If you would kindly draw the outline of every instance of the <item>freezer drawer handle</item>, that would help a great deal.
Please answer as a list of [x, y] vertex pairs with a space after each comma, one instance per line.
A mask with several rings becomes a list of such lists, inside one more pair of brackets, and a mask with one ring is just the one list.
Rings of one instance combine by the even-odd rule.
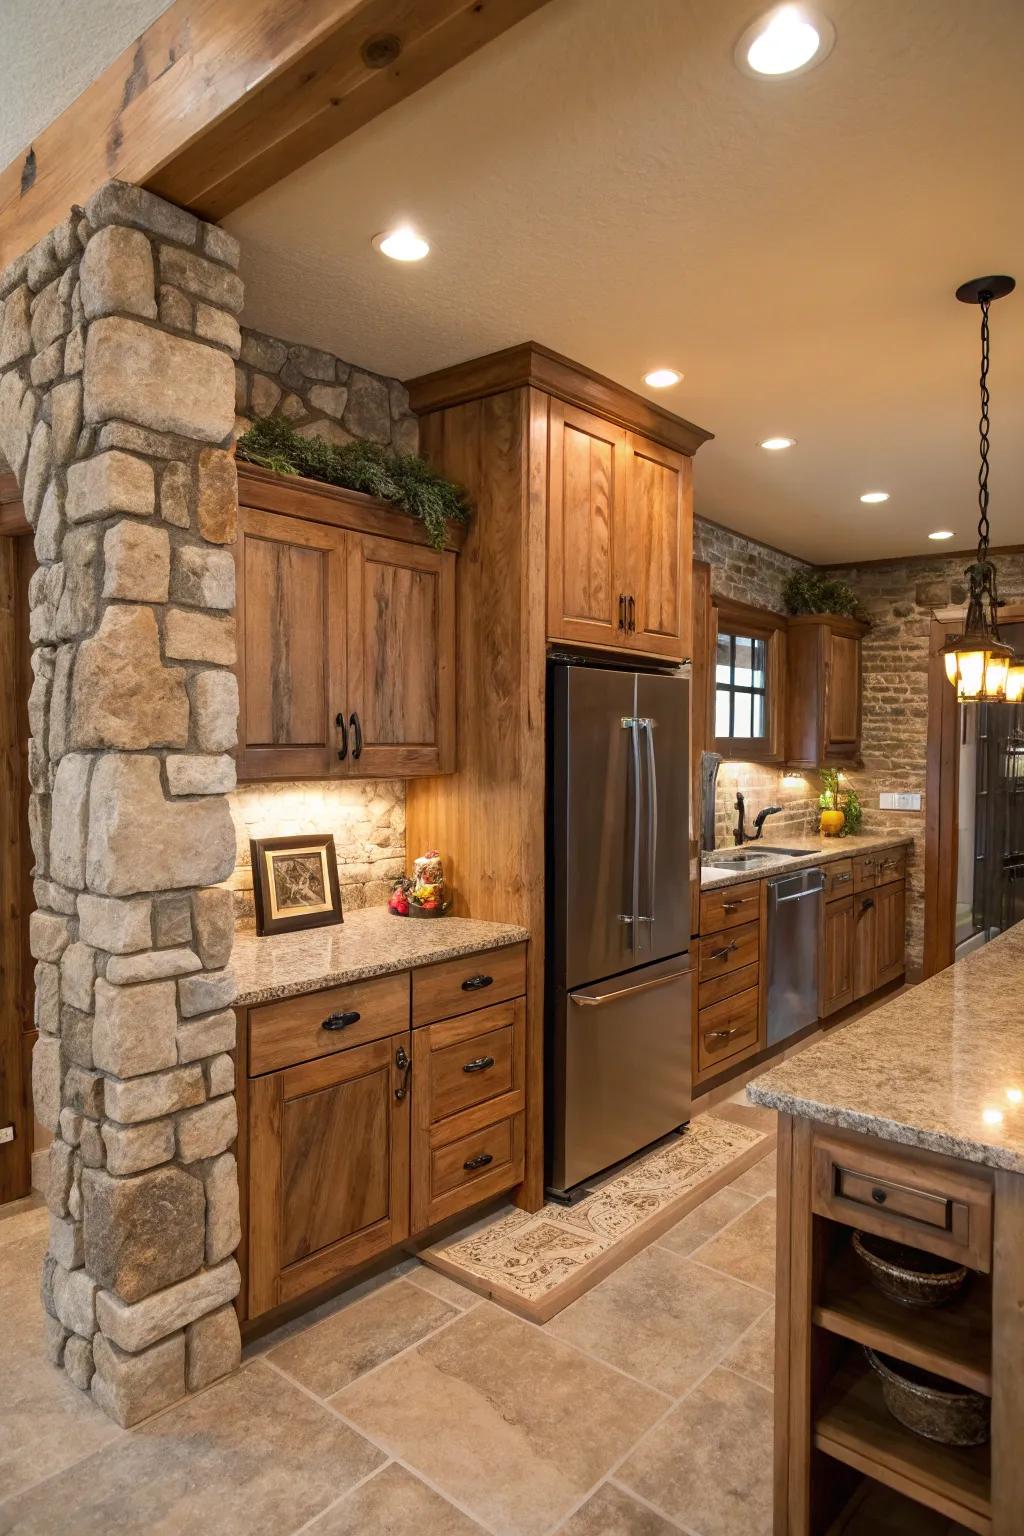
[[732, 953], [738, 950], [738, 941], [734, 940], [721, 948], [714, 951], [709, 955], [709, 959], [715, 961], [727, 958]]
[[489, 1153], [483, 1152], [466, 1160], [463, 1165], [465, 1171], [474, 1171], [489, 1164], [493, 1161], [493, 1155]]
[[465, 1063], [462, 1070], [466, 1073], [474, 1073], [484, 1071], [494, 1066], [496, 1060], [491, 1056], [483, 1056]]
[[571, 1001], [578, 1006], [591, 1007], [603, 1006], [614, 1001], [682, 979], [692, 973], [688, 971], [680, 971], [666, 976], [649, 979], [634, 986], [625, 988], [613, 993], [597, 996], [585, 993], [570, 993]]
[[323, 1020], [321, 1026], [324, 1030], [335, 1031], [343, 1029], [359, 1021], [361, 1014], [355, 1009], [341, 1012], [333, 1013]]
[[493, 977], [485, 974], [478, 974], [468, 978], [461, 984], [462, 990], [469, 991], [474, 991], [481, 990], [493, 984]]

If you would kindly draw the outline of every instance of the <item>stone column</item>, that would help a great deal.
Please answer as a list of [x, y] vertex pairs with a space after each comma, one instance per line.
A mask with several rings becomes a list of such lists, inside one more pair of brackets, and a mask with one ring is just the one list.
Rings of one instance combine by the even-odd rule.
[[242, 289], [233, 238], [137, 188], [111, 182], [0, 276], [0, 451], [18, 476], [39, 562], [29, 592], [34, 681], [30, 699], [31, 830], [37, 910], [30, 921], [39, 1035], [32, 1061], [36, 1114], [53, 1134], [49, 1174], [50, 1242], [42, 1282], [49, 1357], [121, 1423], [130, 1424], [236, 1367], [239, 1357], [236, 1248], [240, 1235], [235, 1140], [232, 902], [222, 883], [233, 871], [235, 843], [226, 794], [233, 786], [237, 712], [233, 558], [238, 494], [231, 445]]

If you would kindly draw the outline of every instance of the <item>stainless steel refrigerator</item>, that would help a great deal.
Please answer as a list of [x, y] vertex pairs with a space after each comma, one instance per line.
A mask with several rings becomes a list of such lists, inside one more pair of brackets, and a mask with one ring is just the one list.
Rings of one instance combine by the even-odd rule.
[[684, 1124], [689, 1119], [691, 1082], [691, 991], [688, 841], [689, 825], [689, 682], [679, 676], [557, 661], [551, 664], [550, 688], [548, 813], [549, 939], [547, 975], [547, 1185], [556, 1193], [565, 1192]]

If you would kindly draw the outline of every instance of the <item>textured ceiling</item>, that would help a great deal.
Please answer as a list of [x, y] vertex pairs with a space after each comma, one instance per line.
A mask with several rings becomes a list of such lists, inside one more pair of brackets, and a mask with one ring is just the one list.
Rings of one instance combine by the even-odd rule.
[[[1016, 271], [1022, 289], [993, 310], [993, 541], [1024, 543], [1024, 91], [1024, 4], [1012, 0], [824, 0], [838, 37], [824, 65], [790, 81], [753, 81], [734, 67], [733, 46], [758, 5], [739, 0], [556, 0], [475, 57], [239, 211], [226, 222], [243, 241], [248, 324], [326, 348], [373, 369], [405, 378], [532, 337], [638, 390], [645, 370], [665, 363], [685, 372], [683, 384], [651, 396], [717, 434], [696, 458], [697, 512], [818, 562], [935, 551], [926, 532], [945, 525], [968, 547], [976, 524], [977, 313], [953, 301], [954, 286], [985, 271]], [[391, 264], [370, 249], [372, 235], [408, 217], [434, 244], [419, 266]], [[790, 453], [769, 455], [755, 445], [776, 432], [799, 440]], [[863, 508], [858, 494], [880, 487], [893, 493], [888, 505]]]

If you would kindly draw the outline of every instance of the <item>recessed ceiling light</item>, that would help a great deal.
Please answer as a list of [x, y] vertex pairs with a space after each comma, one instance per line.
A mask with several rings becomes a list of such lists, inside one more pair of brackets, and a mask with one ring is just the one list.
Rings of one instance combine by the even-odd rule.
[[954, 537], [954, 532], [950, 530], [937, 530], [929, 533], [928, 538], [934, 541], [942, 541], [950, 539]]
[[653, 388], [666, 388], [677, 384], [683, 380], [683, 374], [671, 368], [657, 368], [644, 375], [644, 383]]
[[861, 494], [860, 501], [867, 504], [874, 504], [886, 502], [889, 498], [890, 493], [882, 491], [872, 491]]
[[796, 440], [785, 436], [773, 436], [761, 441], [759, 445], [762, 449], [773, 452], [788, 449], [795, 445]]
[[745, 73], [764, 78], [788, 77], [811, 68], [823, 61], [831, 50], [835, 39], [835, 31], [828, 19], [812, 7], [800, 4], [784, 4], [769, 11], [743, 32], [736, 49], [736, 62]]
[[429, 243], [408, 226], [401, 226], [391, 231], [387, 231], [374, 236], [371, 243], [375, 249], [394, 260], [404, 262], [415, 262], [423, 259], [430, 251]]

